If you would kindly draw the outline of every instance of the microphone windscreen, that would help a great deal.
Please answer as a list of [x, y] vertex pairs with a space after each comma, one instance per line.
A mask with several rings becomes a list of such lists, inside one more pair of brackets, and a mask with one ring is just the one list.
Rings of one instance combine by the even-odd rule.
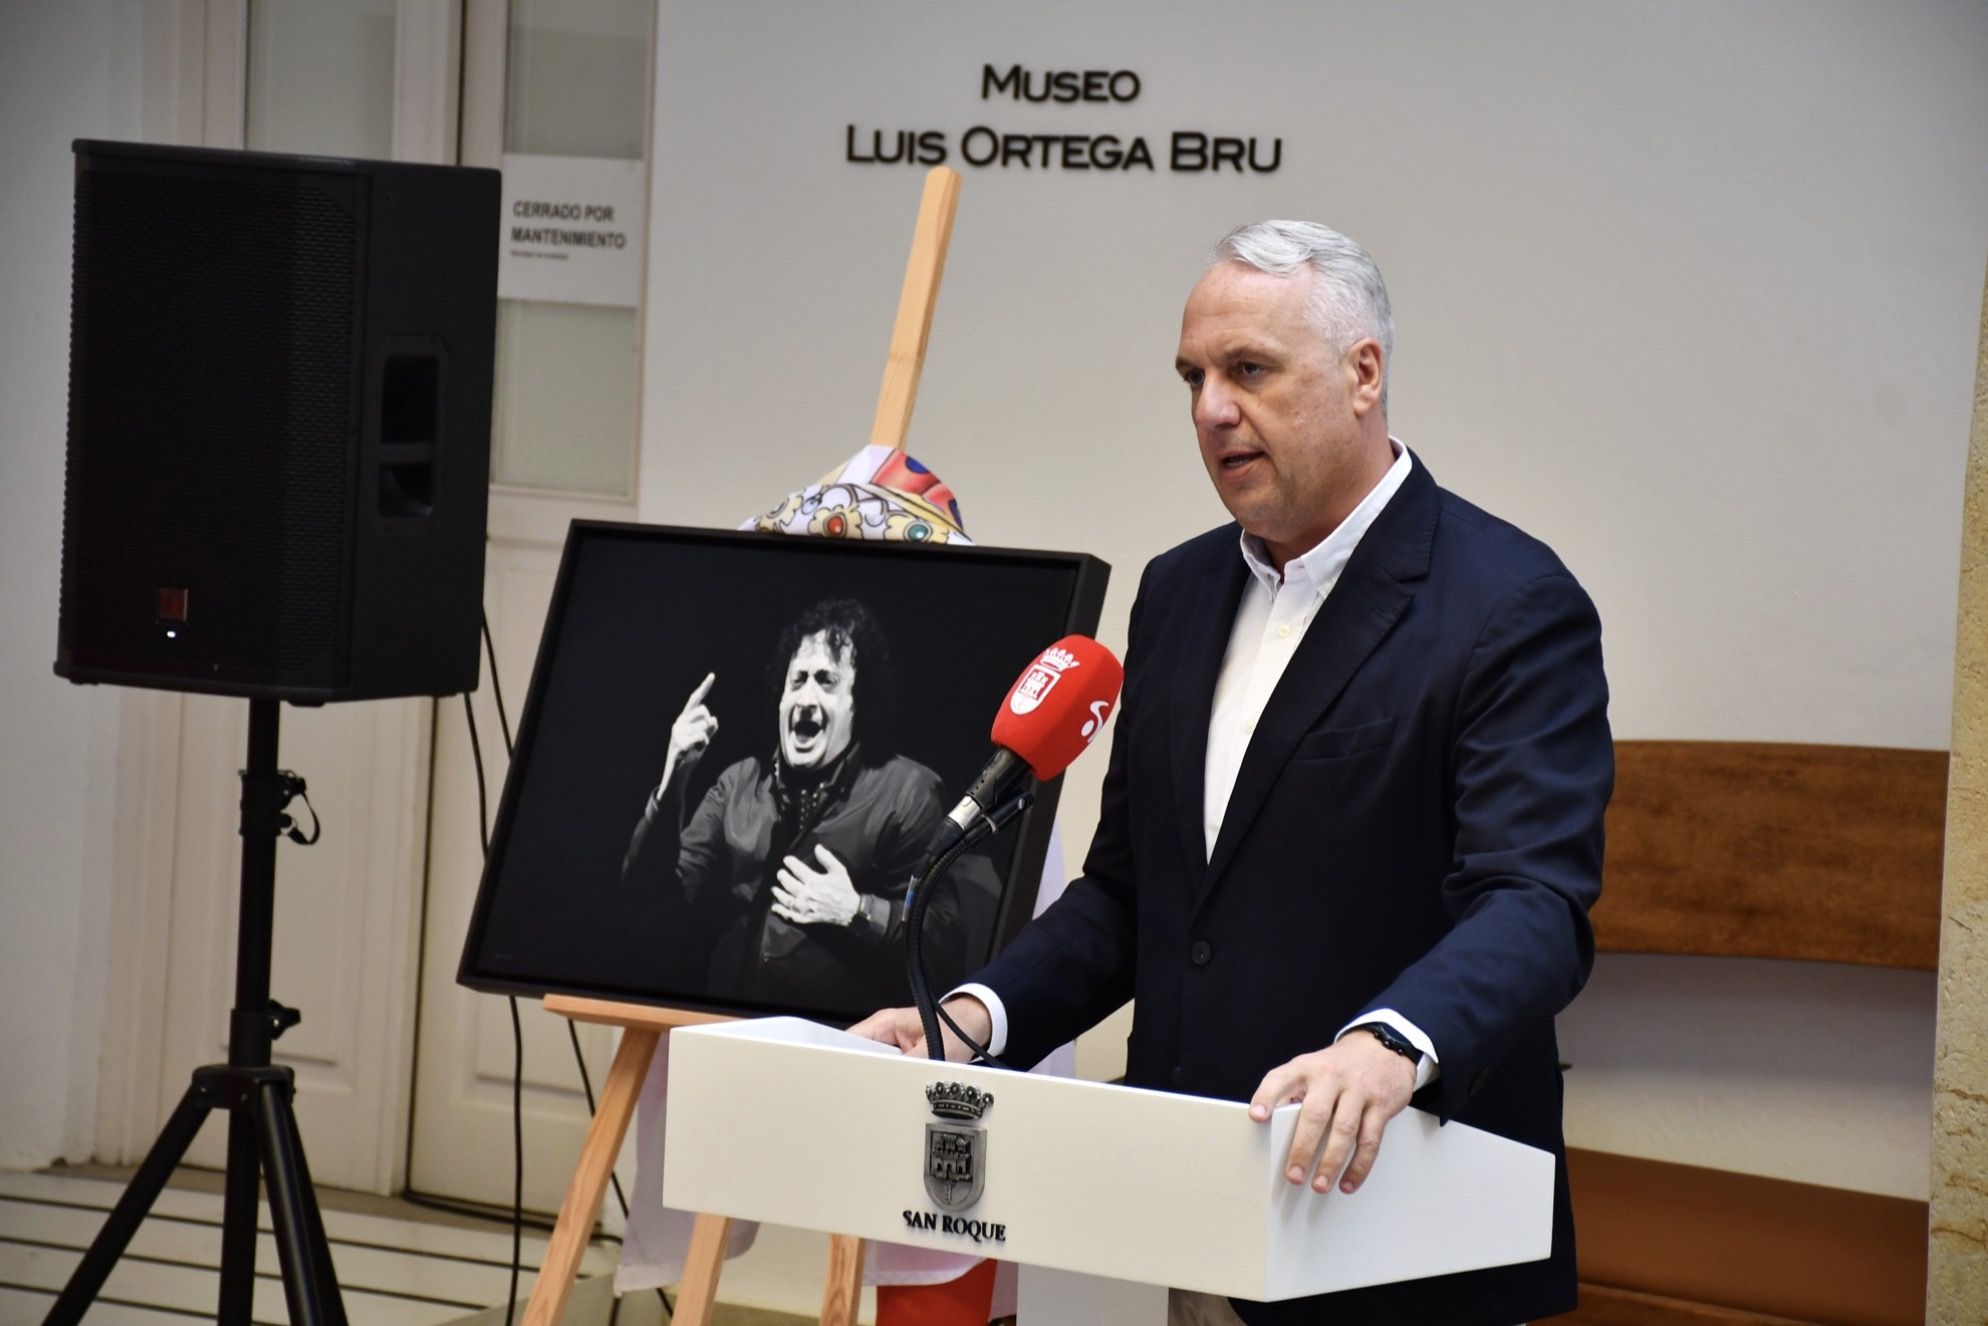
[[1072, 634], [1045, 649], [1022, 673], [998, 710], [991, 732], [993, 742], [1022, 758], [1037, 778], [1045, 781], [1059, 775], [1097, 736], [1118, 700], [1123, 678], [1122, 665], [1110, 651], [1091, 638]]

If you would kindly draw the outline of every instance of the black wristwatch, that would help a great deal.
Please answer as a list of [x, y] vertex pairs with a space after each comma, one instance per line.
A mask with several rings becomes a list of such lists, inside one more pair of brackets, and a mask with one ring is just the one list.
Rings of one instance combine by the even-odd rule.
[[1387, 1049], [1405, 1058], [1413, 1065], [1419, 1066], [1424, 1056], [1423, 1052], [1385, 1023], [1371, 1022], [1359, 1024], [1349, 1030], [1368, 1032]]

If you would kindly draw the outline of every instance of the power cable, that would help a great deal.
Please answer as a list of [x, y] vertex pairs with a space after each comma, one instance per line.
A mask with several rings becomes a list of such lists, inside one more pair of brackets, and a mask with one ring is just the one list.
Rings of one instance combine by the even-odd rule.
[[[521, 1272], [523, 1215], [523, 1169], [522, 1090], [523, 1050], [521, 1018], [515, 995], [508, 997], [514, 1044], [514, 1068], [512, 1088], [514, 1160], [514, 1187], [512, 1211], [513, 1244], [505, 1320], [506, 1326], [513, 1326]], [[486, 864], [489, 854], [488, 791], [479, 735], [470, 692], [464, 692], [463, 701], [476, 778], [479, 839]]]
[[[486, 610], [482, 615], [482, 640], [507, 760], [514, 756], [514, 740], [503, 695], [493, 638]], [[517, 1213], [522, 1218], [522, 1149], [521, 1104], [522, 1038], [516, 999], [510, 998], [518, 1066], [514, 1082], [514, 1121], [519, 1159]], [[575, 1022], [569, 1017], [566, 1021], [575, 1062], [581, 1081], [590, 1116], [597, 1112], [597, 1103]], [[477, 767], [480, 821], [487, 826], [487, 811], [483, 767], [473, 714], [465, 694], [466, 712], [470, 714], [471, 741]], [[611, 1170], [609, 1178], [625, 1225], [630, 1215], [630, 1206], [619, 1175]], [[657, 1288], [667, 1321], [673, 1319], [674, 1306], [662, 1288]], [[486, 826], [483, 837], [484, 853], [487, 862], [489, 846]], [[613, 1311], [618, 1315], [618, 1297]], [[514, 1256], [514, 1278], [517, 1260]]]

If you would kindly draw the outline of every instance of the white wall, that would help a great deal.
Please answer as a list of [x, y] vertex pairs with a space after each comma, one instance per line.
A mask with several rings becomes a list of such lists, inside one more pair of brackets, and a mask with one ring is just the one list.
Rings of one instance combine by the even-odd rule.
[[[720, 524], [765, 507], [866, 439], [923, 168], [845, 163], [844, 127], [945, 130], [966, 180], [910, 447], [960, 492], [969, 531], [984, 543], [1089, 549], [1116, 567], [1101, 635], [1117, 646], [1140, 566], [1168, 545], [1224, 518], [1199, 467], [1172, 361], [1181, 301], [1211, 240], [1237, 221], [1286, 214], [1327, 220], [1368, 244], [1389, 276], [1399, 326], [1392, 423], [1446, 485], [1554, 543], [1601, 605], [1617, 735], [1944, 747], [1948, 731], [1962, 475], [1988, 214], [1988, 10], [1976, 4], [1780, 3], [1350, 5], [1268, 0], [1248, 4], [950, 5], [880, 0], [811, 7], [743, 0], [724, 6], [664, 3], [660, 32], [642, 489], [644, 519]], [[1706, 971], [1609, 960], [1570, 1018], [1570, 1130], [1578, 1142], [1881, 1191], [1923, 1196], [1933, 1000], [1931, 978], [1747, 963]], [[956, 144], [973, 124], [1025, 132], [1147, 134], [1160, 151], [1173, 129], [1283, 136], [1283, 168], [1266, 176], [1100, 173], [961, 167]], [[982, 64], [1137, 70], [1144, 90], [1132, 105], [1032, 105], [980, 99]], [[1102, 761], [1075, 770], [1062, 805], [1074, 844], [1088, 837]], [[1787, 1030], [1782, 1010], [1814, 1004], [1837, 1014]], [[1100, 1032], [1085, 1067], [1110, 1072], [1119, 1050]]]
[[114, 756], [115, 697], [74, 687], [53, 676], [65, 445], [71, 210], [71, 138], [132, 136], [137, 122], [135, 33], [117, 0], [41, 1], [0, 6], [0, 250], [0, 619], [0, 734], [0, 1038], [0, 1167], [31, 1166], [90, 1153], [104, 1000], [109, 808], [103, 795]]

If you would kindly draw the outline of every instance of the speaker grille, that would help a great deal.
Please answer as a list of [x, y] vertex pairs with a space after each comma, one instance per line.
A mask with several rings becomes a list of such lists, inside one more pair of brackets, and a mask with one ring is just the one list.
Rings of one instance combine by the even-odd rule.
[[[65, 651], [74, 664], [194, 680], [335, 684], [341, 676], [359, 419], [357, 271], [362, 181], [306, 182], [92, 168], [77, 179], [61, 621]], [[188, 618], [170, 639], [156, 617], [159, 590], [185, 588]]]

